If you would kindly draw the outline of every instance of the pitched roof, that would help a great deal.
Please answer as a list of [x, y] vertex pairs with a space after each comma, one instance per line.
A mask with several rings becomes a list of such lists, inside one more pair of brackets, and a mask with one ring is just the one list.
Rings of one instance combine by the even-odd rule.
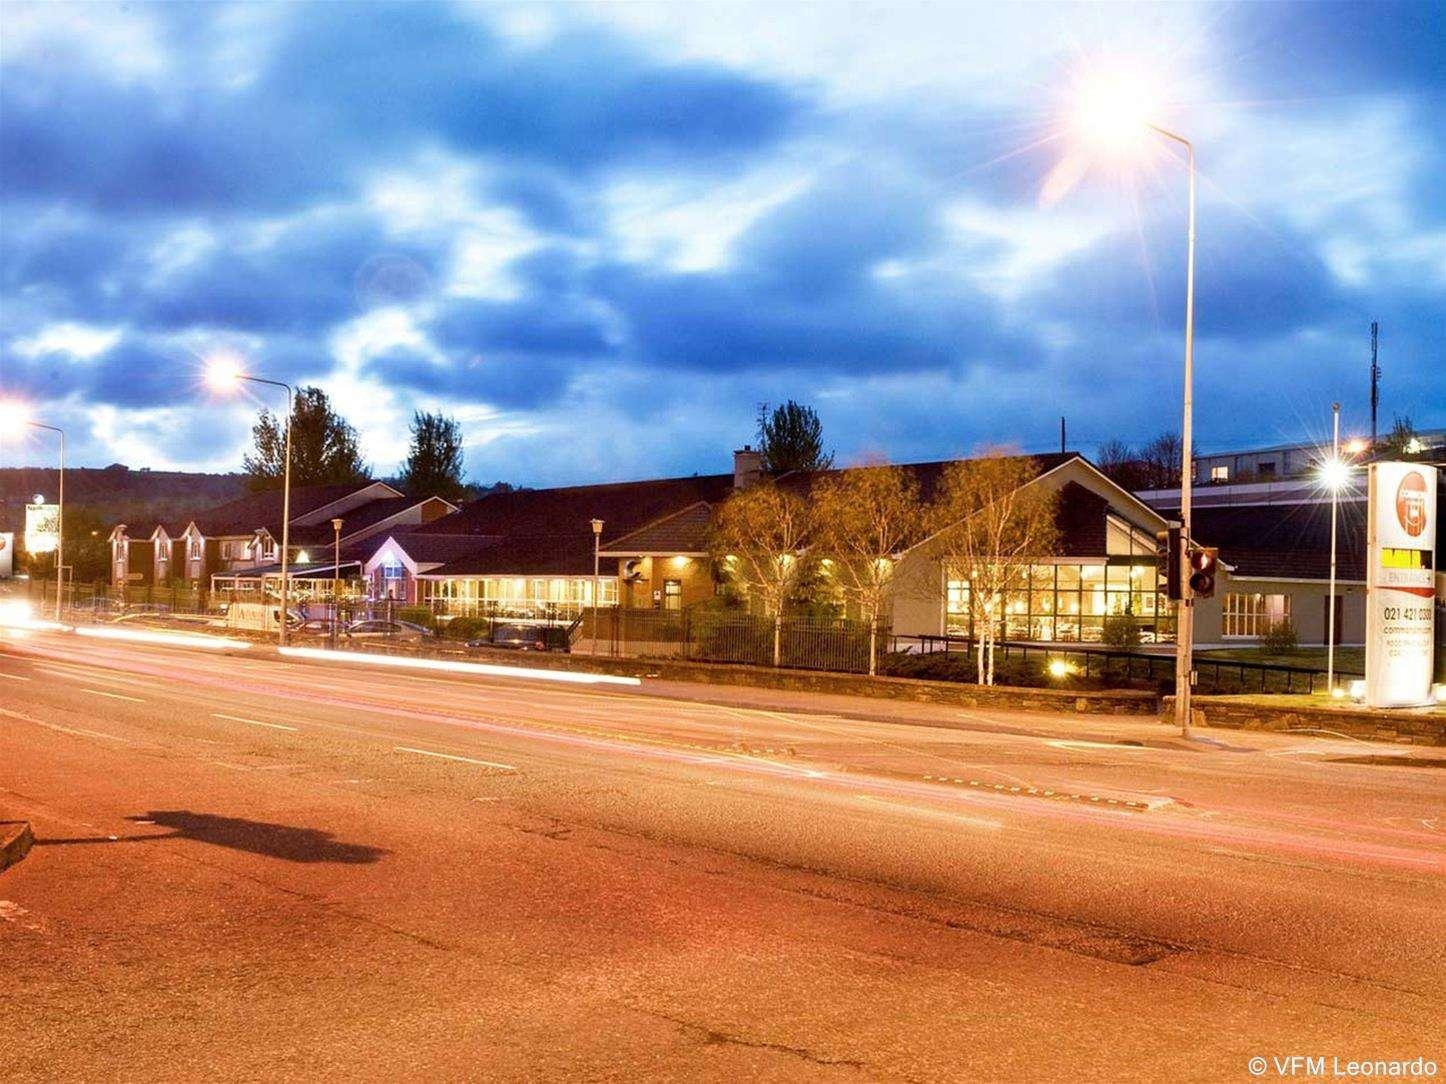
[[[248, 535], [261, 527], [279, 536], [282, 517], [284, 495], [281, 489], [253, 493], [185, 517], [179, 517], [163, 524], [171, 537], [178, 537], [192, 521], [205, 537]], [[372, 483], [295, 487], [291, 490], [290, 511], [292, 520], [339, 500]]]
[[700, 553], [706, 550], [714, 505], [700, 501], [654, 521], [626, 535], [612, 539], [604, 548], [610, 551], [633, 554], [656, 553]]
[[[1328, 579], [1330, 563], [1330, 503], [1312, 501], [1296, 503], [1201, 507], [1192, 509], [1192, 534], [1199, 543], [1219, 548], [1222, 561], [1233, 569], [1235, 575], [1280, 578]], [[1337, 559], [1338, 576], [1343, 579], [1364, 579], [1366, 564], [1366, 502], [1350, 501], [1338, 504]]]
[[[398, 496], [375, 499], [341, 514], [343, 538], [356, 534], [432, 499], [428, 497]], [[293, 515], [293, 526], [290, 534], [293, 544], [313, 545], [331, 542], [335, 536], [329, 519], [306, 526], [297, 526]]]

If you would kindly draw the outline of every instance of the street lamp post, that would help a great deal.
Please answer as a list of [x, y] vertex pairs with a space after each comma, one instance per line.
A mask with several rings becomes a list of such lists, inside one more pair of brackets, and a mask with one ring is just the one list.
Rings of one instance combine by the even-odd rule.
[[604, 520], [595, 518], [590, 521], [594, 539], [594, 568], [592, 590], [593, 612], [592, 645], [592, 654], [598, 654], [600, 602], [599, 592], [600, 586], [600, 539], [604, 526]]
[[1340, 459], [1339, 432], [1340, 403], [1335, 401], [1332, 405], [1333, 425], [1331, 469], [1333, 473], [1328, 480], [1331, 491], [1331, 533], [1327, 628], [1327, 688], [1330, 695], [1334, 695], [1335, 688], [1334, 675], [1334, 660], [1336, 636], [1335, 617], [1336, 605], [1338, 495], [1344, 473]]
[[1131, 150], [1131, 145], [1143, 132], [1152, 132], [1182, 146], [1186, 151], [1188, 179], [1187, 266], [1181, 447], [1181, 532], [1180, 539], [1181, 595], [1177, 623], [1175, 719], [1183, 737], [1190, 736], [1193, 662], [1193, 593], [1188, 582], [1189, 557], [1192, 544], [1193, 402], [1193, 362], [1196, 225], [1196, 171], [1194, 145], [1183, 136], [1148, 121], [1145, 86], [1133, 86], [1123, 72], [1099, 72], [1093, 86], [1082, 86], [1081, 108], [1075, 120], [1080, 135], [1103, 150], [1116, 153]]
[[330, 520], [334, 531], [334, 566], [331, 631], [332, 647], [336, 647], [340, 609], [340, 566], [339, 562], [341, 530], [344, 521], [338, 517]]
[[1181, 563], [1181, 597], [1177, 622], [1176, 680], [1176, 721], [1183, 737], [1190, 737], [1193, 664], [1193, 595], [1188, 576], [1190, 550], [1192, 543], [1192, 504], [1193, 354], [1194, 292], [1196, 235], [1196, 171], [1193, 145], [1184, 137], [1150, 123], [1151, 130], [1183, 146], [1187, 152], [1188, 186], [1187, 268], [1184, 355], [1181, 468], [1181, 552], [1178, 556]]
[[207, 372], [207, 381], [214, 389], [224, 392], [233, 390], [239, 382], [244, 381], [283, 389], [287, 395], [287, 407], [283, 477], [283, 514], [280, 571], [281, 582], [280, 599], [279, 644], [283, 647], [287, 645], [289, 536], [289, 511], [292, 457], [292, 433], [295, 405], [295, 390], [287, 383], [254, 376], [243, 371], [234, 359], [222, 356], [212, 361]]
[[56, 621], [60, 622], [62, 618], [62, 609], [64, 574], [64, 493], [66, 446], [65, 432], [61, 428], [30, 420], [26, 423], [35, 428], [55, 432], [59, 438], [59, 469], [57, 511], [56, 574], [57, 595], [56, 600]]

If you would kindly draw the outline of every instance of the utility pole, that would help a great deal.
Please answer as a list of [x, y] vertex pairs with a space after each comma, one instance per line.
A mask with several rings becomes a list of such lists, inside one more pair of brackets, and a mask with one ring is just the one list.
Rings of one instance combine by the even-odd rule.
[[1064, 416], [1060, 416], [1060, 450], [1061, 454], [1066, 453], [1066, 420]]
[[1371, 391], [1370, 398], [1371, 420], [1371, 443], [1374, 450], [1378, 434], [1378, 416], [1380, 369], [1378, 362], [1378, 321], [1373, 321], [1371, 325]]

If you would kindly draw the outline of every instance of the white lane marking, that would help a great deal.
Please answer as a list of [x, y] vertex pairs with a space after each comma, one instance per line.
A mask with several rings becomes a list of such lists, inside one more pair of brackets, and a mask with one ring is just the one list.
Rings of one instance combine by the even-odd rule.
[[97, 673], [94, 668], [58, 664], [54, 667], [36, 666], [37, 671], [67, 680], [98, 681], [105, 683], [147, 687], [154, 685], [154, 681], [123, 677], [102, 673]]
[[102, 690], [94, 689], [86, 687], [81, 687], [78, 691], [84, 692], [89, 694], [113, 699], [139, 703], [146, 703], [144, 699]]
[[210, 713], [216, 718], [252, 725], [293, 732], [297, 731], [299, 728], [287, 725], [266, 722], [249, 718], [220, 713]]
[[81, 736], [96, 737], [127, 744], [135, 744], [129, 740], [107, 733], [85, 729], [64, 727], [60, 725], [46, 722], [8, 709], [0, 708], [0, 715], [15, 719], [55, 731]]
[[398, 751], [462, 762], [509, 771], [517, 771], [516, 767], [512, 765], [456, 755], [409, 747], [394, 747], [394, 751]]
[[1063, 748], [1104, 749], [1127, 752], [1146, 752], [1148, 747], [1142, 746], [1117, 744], [1117, 743], [1082, 740], [1061, 739], [1047, 741], [1046, 744], [1052, 747]]
[[983, 818], [973, 817], [948, 811], [927, 808], [887, 801], [873, 796], [861, 794], [854, 796], [862, 801], [891, 808], [895, 810], [912, 814], [942, 818], [976, 827], [992, 830], [1000, 830], [1004, 827], [1003, 823]]
[[28, 677], [0, 672], [0, 678], [5, 678], [10, 680], [26, 682], [33, 680]]

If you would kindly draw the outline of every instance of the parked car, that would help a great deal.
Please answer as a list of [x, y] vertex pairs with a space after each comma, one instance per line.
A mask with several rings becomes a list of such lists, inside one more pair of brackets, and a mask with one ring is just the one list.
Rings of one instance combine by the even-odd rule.
[[331, 618], [321, 617], [307, 619], [293, 630], [300, 635], [330, 636], [335, 628], [340, 631], [340, 623]]
[[382, 639], [417, 642], [434, 637], [436, 632], [423, 626], [408, 621], [373, 619], [354, 622], [345, 630], [345, 636], [349, 639]]
[[521, 624], [517, 623], [503, 623], [494, 627], [490, 636], [466, 641], [468, 648], [495, 648], [524, 651], [570, 651], [566, 627]]

